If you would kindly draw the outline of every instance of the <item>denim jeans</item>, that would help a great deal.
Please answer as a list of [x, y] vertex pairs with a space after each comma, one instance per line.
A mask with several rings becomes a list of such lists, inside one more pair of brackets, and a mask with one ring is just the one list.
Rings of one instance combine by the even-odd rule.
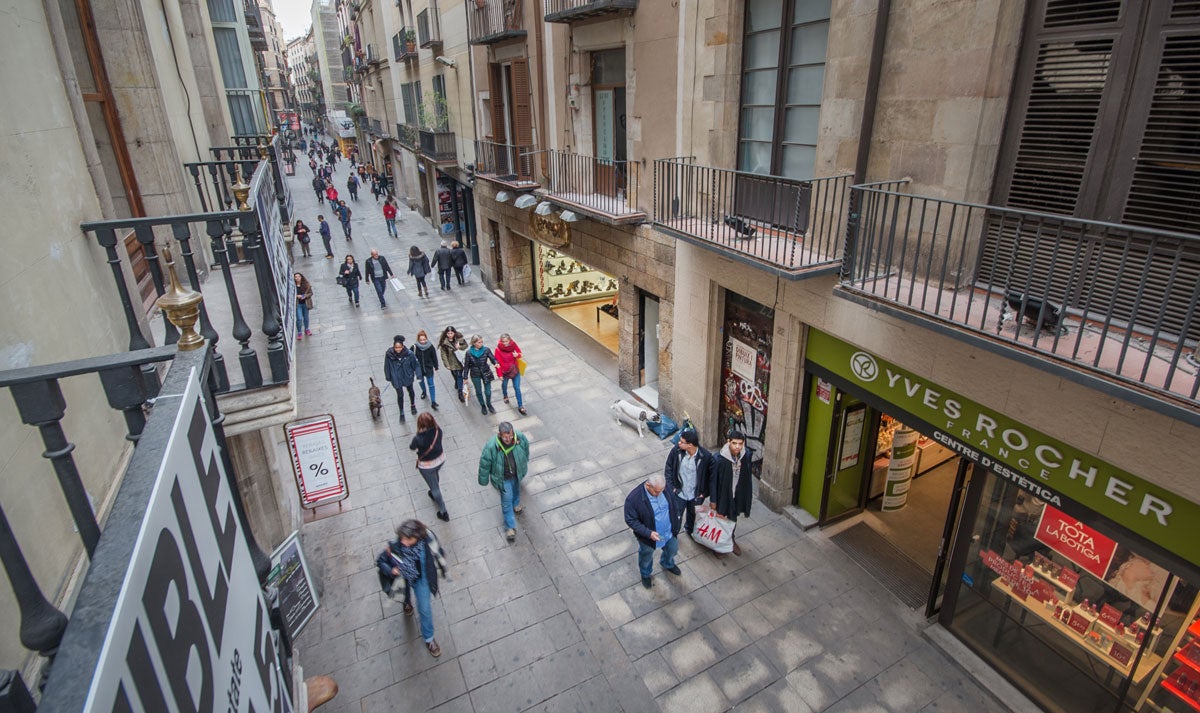
[[388, 233], [391, 237], [398, 237], [396, 226], [396, 221], [393, 217], [392, 219], [385, 219], [385, 221]]
[[344, 233], [344, 237], [350, 238], [351, 234], [351, 225], [350, 221], [341, 221], [341, 226]]
[[346, 285], [345, 288], [348, 298], [356, 304], [359, 304], [359, 284], [356, 282], [351, 285]]
[[[653, 565], [653, 556], [656, 550], [661, 548], [648, 546], [638, 540], [638, 563], [639, 571], [642, 577], [650, 577]], [[672, 537], [661, 549], [660, 564], [664, 570], [675, 566], [675, 557], [679, 547], [678, 537]]]
[[305, 330], [309, 328], [309, 309], [306, 303], [297, 302], [296, 309], [296, 330], [297, 334], [301, 334]]
[[377, 278], [372, 281], [379, 299], [381, 307], [386, 306], [385, 293], [386, 286], [387, 284], [385, 279]]
[[505, 376], [502, 380], [501, 389], [503, 398], [508, 398], [508, 385], [510, 381], [512, 382], [518, 407], [523, 407], [523, 402], [521, 388], [521, 376], [518, 374], [510, 378]]
[[427, 469], [418, 466], [418, 470], [428, 487], [438, 508], [438, 512], [447, 512], [443, 496], [440, 490], [440, 478], [439, 473], [441, 465]]
[[426, 565], [425, 548], [423, 544], [420, 548], [420, 569], [421, 577], [416, 582], [409, 583], [417, 601], [416, 607], [420, 622], [420, 629], [425, 642], [429, 644], [434, 638], [434, 628], [432, 618], [432, 597], [429, 587], [428, 579], [425, 575]]
[[438, 271], [440, 286], [443, 289], [447, 290], [451, 289], [451, 268], [439, 269]]
[[423, 398], [427, 395], [432, 402], [436, 402], [435, 387], [434, 376], [432, 373], [419, 378], [421, 379], [422, 396]]
[[477, 402], [482, 408], [491, 406], [491, 382], [472, 376], [471, 381], [475, 391]]
[[464, 371], [460, 369], [461, 370], [451, 370], [455, 385], [456, 393], [460, 395], [462, 394], [464, 383]]
[[520, 484], [518, 479], [514, 478], [505, 480], [501, 490], [501, 504], [505, 528], [516, 529], [515, 508], [520, 505]]

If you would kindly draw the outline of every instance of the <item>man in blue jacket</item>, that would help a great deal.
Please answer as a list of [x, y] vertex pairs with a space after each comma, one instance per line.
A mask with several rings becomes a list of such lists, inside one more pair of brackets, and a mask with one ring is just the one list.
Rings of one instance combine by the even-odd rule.
[[638, 542], [638, 564], [643, 587], [650, 589], [654, 552], [661, 549], [660, 564], [664, 570], [674, 575], [681, 575], [681, 569], [674, 563], [678, 548], [678, 534], [680, 529], [682, 501], [666, 490], [665, 475], [656, 472], [629, 493], [624, 503], [624, 520], [633, 531]]

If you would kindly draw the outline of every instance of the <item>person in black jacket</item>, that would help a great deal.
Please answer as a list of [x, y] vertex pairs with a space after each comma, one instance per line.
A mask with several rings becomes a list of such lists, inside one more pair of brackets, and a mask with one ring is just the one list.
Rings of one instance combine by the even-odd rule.
[[437, 350], [424, 330], [420, 330], [417, 334], [417, 342], [413, 350], [417, 359], [419, 369], [417, 374], [422, 391], [421, 396], [423, 400], [429, 397], [432, 409], [436, 410], [440, 407], [436, 401], [436, 393], [434, 377], [438, 367], [438, 359]]
[[[735, 522], [740, 514], [749, 515], [751, 510], [753, 479], [750, 453], [745, 447], [745, 436], [741, 431], [734, 429], [729, 432], [726, 444], [722, 446], [718, 455], [714, 456], [708, 492], [710, 499], [710, 509], [715, 510], [717, 515]], [[734, 540], [732, 553], [740, 557], [741, 551], [739, 546]]]
[[366, 262], [365, 277], [369, 284], [373, 285], [378, 296], [381, 309], [386, 308], [385, 293], [388, 277], [395, 277], [386, 259], [378, 254], [378, 250], [372, 249], [369, 257]]
[[624, 504], [624, 519], [638, 540], [638, 565], [643, 587], [650, 588], [654, 552], [661, 549], [660, 564], [664, 570], [677, 576], [683, 574], [675, 562], [678, 546], [678, 537], [681, 521], [681, 501], [666, 491], [666, 482], [663, 474], [655, 473], [629, 493]]
[[436, 516], [443, 521], [448, 521], [449, 517], [440, 486], [440, 469], [445, 460], [443, 445], [443, 434], [434, 416], [428, 412], [422, 412], [417, 418], [417, 433], [411, 441], [409, 448], [417, 453], [417, 468], [428, 487], [428, 495], [438, 508]]
[[451, 243], [451, 264], [459, 285], [465, 284], [463, 273], [463, 269], [468, 263], [468, 259], [465, 251], [456, 240]]
[[451, 290], [451, 282], [450, 278], [453, 261], [451, 249], [447, 245], [446, 241], [441, 241], [440, 247], [434, 252], [432, 260], [435, 265], [439, 275], [440, 289], [448, 291]]
[[393, 347], [385, 353], [384, 375], [396, 392], [398, 401], [400, 422], [405, 422], [404, 403], [404, 390], [408, 393], [412, 414], [417, 414], [413, 384], [413, 380], [419, 369], [416, 357], [405, 345], [405, 337], [397, 334], [394, 338]]
[[352, 255], [346, 255], [344, 264], [339, 268], [339, 281], [346, 291], [349, 301], [357, 307], [359, 306], [359, 282], [362, 276], [359, 268]]
[[695, 523], [695, 507], [704, 502], [707, 497], [712, 454], [699, 445], [699, 436], [695, 430], [689, 428], [681, 432], [678, 444], [670, 452], [667, 458], [664, 473], [668, 491], [680, 499], [685, 511], [684, 529], [690, 536], [693, 532]]
[[433, 533], [420, 521], [411, 519], [403, 522], [396, 530], [397, 540], [391, 541], [385, 550], [378, 555], [376, 562], [381, 583], [390, 596], [395, 592], [395, 579], [402, 579], [404, 583], [404, 614], [411, 616], [413, 608], [410, 602], [412, 596], [416, 598], [422, 636], [431, 655], [437, 657], [441, 655], [440, 647], [434, 638], [434, 629], [432, 615], [432, 597], [438, 594], [438, 574], [447, 575], [447, 564], [445, 555]]

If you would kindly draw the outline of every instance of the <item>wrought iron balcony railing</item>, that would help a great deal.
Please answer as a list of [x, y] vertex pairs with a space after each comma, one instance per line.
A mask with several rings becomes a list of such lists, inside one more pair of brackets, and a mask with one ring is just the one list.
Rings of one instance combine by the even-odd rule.
[[430, 0], [430, 6], [417, 14], [417, 25], [418, 41], [421, 48], [429, 48], [442, 45], [443, 41], [440, 30], [440, 14], [435, 0]]
[[382, 59], [374, 43], [368, 43], [366, 46], [366, 53], [365, 57], [366, 61], [369, 65], [378, 65], [382, 60]]
[[1003, 344], [1038, 365], [1095, 386], [1097, 382], [1151, 408], [1179, 413], [1193, 423], [1200, 422], [1200, 369], [1195, 356], [1200, 339], [1200, 236], [912, 195], [895, 184], [854, 186], [861, 207], [853, 241], [847, 245], [839, 294], [888, 308], [898, 314], [955, 328], [952, 333], [988, 346]]
[[420, 143], [418, 126], [410, 124], [397, 123], [397, 140], [403, 146], [411, 150], [416, 151]]
[[848, 175], [808, 180], [800, 180], [697, 165], [689, 157], [656, 160], [654, 164], [654, 223], [660, 230], [705, 247], [731, 253], [789, 277], [812, 276], [836, 270], [841, 258], [850, 179]]
[[535, 175], [535, 153], [532, 146], [502, 144], [486, 141], [475, 141], [476, 176], [517, 188], [530, 188], [538, 185]]
[[425, 156], [439, 163], [452, 163], [457, 161], [457, 150], [455, 134], [450, 131], [420, 129], [419, 134], [420, 151]]
[[492, 44], [512, 39], [524, 37], [528, 34], [523, 19], [523, 0], [467, 0], [468, 24], [468, 36], [470, 44]]
[[580, 210], [608, 222], [617, 223], [637, 223], [646, 220], [646, 213], [638, 207], [640, 176], [640, 165], [633, 161], [614, 161], [555, 150], [548, 150], [548, 172], [543, 178], [548, 194], [557, 203]]
[[415, 39], [415, 30], [410, 27], [403, 27], [392, 39], [395, 61], [402, 61], [418, 57]]
[[544, 0], [544, 21], [549, 22], [569, 23], [606, 15], [625, 13], [630, 13], [637, 9], [638, 0]]

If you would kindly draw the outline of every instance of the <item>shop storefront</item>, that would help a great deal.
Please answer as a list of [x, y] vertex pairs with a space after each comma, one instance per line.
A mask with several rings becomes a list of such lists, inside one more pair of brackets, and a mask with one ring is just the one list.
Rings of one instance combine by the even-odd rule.
[[770, 380], [772, 338], [774, 326], [774, 310], [728, 290], [725, 294], [721, 387], [718, 420], [720, 427], [718, 437], [722, 442], [729, 431], [735, 429], [744, 433], [755, 477], [761, 474]]
[[[801, 448], [799, 505], [828, 523], [861, 512], [881, 520], [922, 505], [936, 537], [926, 608], [947, 628], [1048, 711], [1200, 711], [1200, 624], [1197, 620], [1200, 549], [1200, 506], [860, 349], [811, 329], [806, 350], [806, 399]], [[892, 537], [905, 554], [920, 555], [913, 544]]]
[[558, 249], [532, 240], [534, 293], [539, 302], [616, 354], [619, 349], [619, 312], [617, 304], [618, 279], [572, 258]]

